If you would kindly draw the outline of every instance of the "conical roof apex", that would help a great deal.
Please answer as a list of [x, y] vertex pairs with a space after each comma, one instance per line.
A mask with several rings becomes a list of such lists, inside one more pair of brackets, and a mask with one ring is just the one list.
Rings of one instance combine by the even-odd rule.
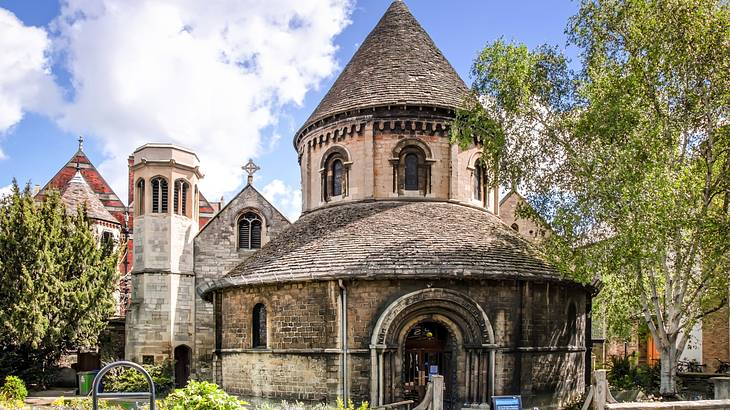
[[390, 6], [375, 27], [369, 34], [305, 124], [302, 129], [317, 121], [338, 113], [375, 106], [400, 105], [418, 105], [454, 108], [461, 106], [468, 93], [468, 88], [426, 32], [411, 13], [403, 1], [396, 0]]

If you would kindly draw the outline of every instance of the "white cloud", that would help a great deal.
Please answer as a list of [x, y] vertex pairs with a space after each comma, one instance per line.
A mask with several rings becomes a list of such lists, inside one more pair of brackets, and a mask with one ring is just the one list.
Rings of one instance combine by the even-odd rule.
[[262, 142], [261, 130], [277, 122], [280, 109], [286, 104], [302, 104], [305, 93], [336, 70], [334, 38], [349, 22], [351, 0], [219, 0], [202, 2], [198, 0], [67, 0], [54, 28], [59, 34], [58, 49], [64, 56], [74, 89], [74, 98], [64, 110], [60, 123], [68, 130], [92, 135], [102, 139], [109, 159], [100, 165], [101, 171], [118, 193], [126, 192], [126, 157], [138, 146], [147, 142], [174, 142], [198, 152], [206, 176], [201, 185], [207, 196], [215, 198], [236, 188], [241, 182], [240, 166], [276, 142]]
[[2, 198], [12, 193], [12, 185], [13, 184], [2, 187], [0, 187], [0, 198]]
[[[21, 120], [25, 112], [31, 110], [49, 111], [58, 101], [57, 88], [50, 73], [49, 64], [47, 53], [51, 45], [50, 41], [45, 31], [41, 28], [25, 26], [15, 15], [6, 9], [0, 8], [0, 134], [4, 133]], [[4, 154], [0, 150], [0, 159], [5, 158]]]
[[283, 213], [292, 221], [296, 220], [301, 213], [302, 197], [301, 190], [297, 188], [287, 185], [281, 180], [275, 179], [265, 186], [262, 191], [262, 195]]
[[7, 158], [6, 154], [1, 150], [3, 149], [0, 149], [0, 160], [2, 160], [7, 159]]

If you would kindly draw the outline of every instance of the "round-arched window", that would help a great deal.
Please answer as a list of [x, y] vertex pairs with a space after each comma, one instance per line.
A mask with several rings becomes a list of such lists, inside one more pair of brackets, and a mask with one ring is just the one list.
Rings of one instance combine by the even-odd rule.
[[168, 198], [169, 194], [168, 187], [168, 183], [166, 179], [158, 176], [151, 179], [152, 191], [152, 213], [168, 213]]
[[404, 158], [405, 166], [405, 173], [404, 190], [419, 190], [419, 184], [418, 155], [414, 153], [407, 153]]
[[331, 182], [331, 196], [338, 196], [342, 195], [343, 191], [343, 164], [340, 159], [336, 159], [332, 161], [331, 171], [332, 175]]
[[252, 317], [252, 348], [267, 348], [267, 328], [266, 309], [265, 305], [260, 303], [254, 306]]
[[261, 235], [262, 237], [262, 220], [258, 214], [251, 212], [247, 212], [238, 219], [238, 249], [257, 249], [261, 248], [262, 242]]

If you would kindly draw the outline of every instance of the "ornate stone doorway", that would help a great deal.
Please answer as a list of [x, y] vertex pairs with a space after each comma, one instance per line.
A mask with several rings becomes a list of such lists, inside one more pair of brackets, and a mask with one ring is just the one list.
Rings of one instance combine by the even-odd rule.
[[175, 384], [177, 388], [181, 388], [185, 386], [190, 378], [191, 368], [192, 352], [191, 348], [185, 345], [178, 345], [174, 351], [174, 366]]
[[436, 374], [444, 376], [446, 390], [444, 396], [449, 405], [453, 400], [453, 390], [456, 377], [454, 372], [455, 367], [453, 351], [455, 347], [448, 330], [441, 324], [431, 321], [425, 321], [414, 326], [409, 330], [405, 338], [402, 371], [403, 395], [406, 400], [413, 400], [417, 403], [423, 400], [430, 375]]
[[447, 387], [446, 406], [460, 407], [464, 404], [488, 404], [494, 389], [494, 371], [495, 351], [494, 334], [486, 314], [478, 304], [466, 295], [456, 291], [440, 288], [427, 288], [402, 296], [390, 304], [381, 315], [374, 328], [370, 346], [371, 360], [371, 405], [375, 407], [403, 400], [408, 396], [414, 398], [421, 395], [432, 364], [438, 367], [434, 371], [444, 375]]

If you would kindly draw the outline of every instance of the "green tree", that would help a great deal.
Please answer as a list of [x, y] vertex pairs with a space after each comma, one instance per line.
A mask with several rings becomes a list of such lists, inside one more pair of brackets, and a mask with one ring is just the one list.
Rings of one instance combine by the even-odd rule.
[[492, 162], [504, 187], [518, 187], [526, 193], [533, 209], [520, 209], [523, 215], [548, 220], [556, 234], [544, 241], [545, 252], [563, 272], [586, 283], [599, 274], [604, 286], [598, 298], [614, 332], [627, 333], [632, 317], [644, 319], [661, 355], [661, 394], [676, 394], [676, 363], [687, 343], [691, 327], [706, 314], [727, 305], [730, 258], [730, 13], [727, 0], [584, 0], [566, 28], [571, 43], [582, 51], [578, 73], [574, 73], [558, 48], [544, 46], [531, 50], [522, 45], [497, 41], [487, 46], [475, 60], [473, 69], [475, 97], [457, 115], [452, 136], [463, 145], [483, 143], [485, 160]]
[[10, 374], [17, 375], [29, 382], [43, 384], [48, 381], [55, 364], [62, 354], [73, 348], [95, 347], [98, 335], [105, 326], [105, 319], [113, 313], [115, 305], [113, 294], [118, 280], [116, 268], [119, 254], [108, 247], [99, 244], [83, 208], [75, 214], [68, 214], [57, 193], [50, 192], [42, 202], [36, 203], [27, 185], [22, 192], [14, 181], [12, 194], [0, 199], [0, 377]]

